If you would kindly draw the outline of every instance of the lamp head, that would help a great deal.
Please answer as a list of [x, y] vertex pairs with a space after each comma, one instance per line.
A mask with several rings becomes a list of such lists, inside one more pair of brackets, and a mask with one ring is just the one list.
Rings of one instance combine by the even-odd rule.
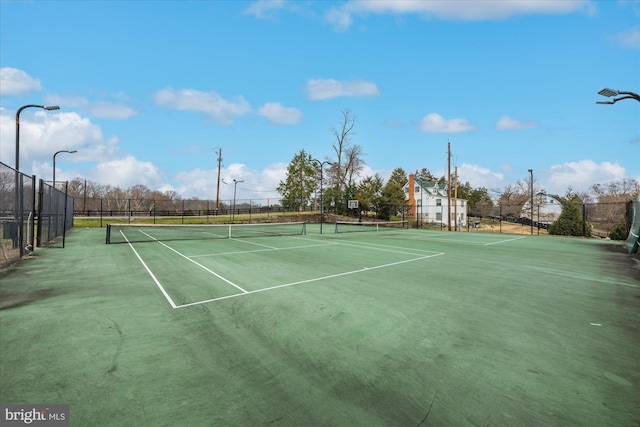
[[616, 96], [620, 93], [616, 90], [614, 90], [609, 88], [605, 88], [600, 91], [597, 93], [603, 96], [608, 97]]

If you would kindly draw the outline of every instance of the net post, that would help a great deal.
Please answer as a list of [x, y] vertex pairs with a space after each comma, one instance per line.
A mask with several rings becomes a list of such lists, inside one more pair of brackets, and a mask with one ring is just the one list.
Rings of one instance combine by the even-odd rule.
[[110, 238], [111, 224], [107, 224], [106, 227], [106, 239], [105, 244], [109, 244], [110, 242]]

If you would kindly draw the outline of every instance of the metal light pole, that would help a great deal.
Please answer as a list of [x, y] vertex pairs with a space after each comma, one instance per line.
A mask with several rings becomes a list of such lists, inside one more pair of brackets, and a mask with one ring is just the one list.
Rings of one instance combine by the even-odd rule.
[[530, 190], [531, 198], [530, 205], [531, 213], [530, 217], [531, 229], [531, 235], [535, 234], [534, 233], [533, 228], [534, 230], [533, 221], [534, 204], [533, 183], [533, 170], [529, 168], [528, 172], [530, 173]]
[[55, 153], [53, 157], [53, 188], [55, 188], [56, 182], [56, 176], [55, 178], [56, 172], [56, 156], [60, 153], [75, 153], [78, 151], [76, 150], [70, 150], [72, 151], [66, 150], [60, 150]]
[[236, 197], [236, 188], [238, 183], [241, 183], [245, 181], [243, 180], [239, 180], [233, 179], [234, 185], [234, 196], [233, 203], [232, 218], [232, 222], [234, 222], [235, 215]]
[[60, 106], [46, 106], [30, 104], [29, 105], [25, 105], [19, 108], [16, 113], [16, 127], [15, 150], [15, 202], [14, 221], [17, 228], [19, 247], [21, 257], [24, 255], [22, 225], [23, 217], [22, 197], [20, 195], [22, 186], [20, 181], [19, 166], [19, 145], [20, 123], [20, 114], [24, 109], [31, 108], [39, 108], [50, 111], [55, 110], [59, 110]]
[[216, 200], [215, 209], [215, 215], [218, 215], [219, 209], [219, 201], [220, 181], [220, 177], [222, 157], [222, 150], [220, 147], [217, 152], [218, 157], [217, 158], [218, 165], [217, 180]]
[[20, 114], [24, 109], [33, 107], [34, 108], [39, 108], [51, 111], [54, 110], [58, 110], [61, 108], [58, 106], [47, 106], [37, 105], [29, 104], [31, 105], [26, 105], [19, 108], [16, 113], [16, 146], [15, 150], [16, 162], [16, 166], [15, 167], [16, 171], [19, 171], [19, 133], [20, 125], [19, 120]]
[[323, 168], [325, 164], [332, 165], [333, 163], [328, 161], [320, 162], [319, 160], [315, 159], [310, 159], [313, 161], [317, 163], [320, 169], [320, 208], [321, 212], [320, 217], [320, 234], [324, 233], [323, 232], [323, 218], [324, 214], [323, 201]]
[[597, 101], [596, 104], [614, 104], [619, 101], [626, 99], [634, 99], [640, 103], [640, 97], [637, 93], [626, 91], [622, 91], [614, 90], [609, 88], [605, 88], [597, 93], [606, 97], [611, 97], [623, 95], [610, 101]]

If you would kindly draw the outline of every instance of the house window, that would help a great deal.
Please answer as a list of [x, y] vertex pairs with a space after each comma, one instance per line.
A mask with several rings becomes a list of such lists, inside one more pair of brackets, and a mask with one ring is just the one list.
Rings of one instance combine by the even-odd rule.
[[442, 221], [442, 214], [441, 212], [437, 212], [436, 215], [436, 221]]
[[436, 199], [436, 206], [442, 206], [442, 200], [440, 199]]
[[415, 189], [415, 193], [419, 193], [420, 191], [420, 187], [416, 186]]

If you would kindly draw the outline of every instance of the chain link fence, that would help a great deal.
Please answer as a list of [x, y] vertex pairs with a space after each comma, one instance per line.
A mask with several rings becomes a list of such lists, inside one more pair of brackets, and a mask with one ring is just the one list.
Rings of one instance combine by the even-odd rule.
[[[0, 162], [0, 268], [4, 268], [18, 261], [33, 251], [36, 246], [44, 246], [49, 244], [56, 238], [65, 234], [73, 225], [73, 198], [45, 184], [40, 179], [40, 188], [36, 191], [36, 177], [24, 174], [5, 164]], [[53, 217], [58, 218], [66, 218], [62, 227], [58, 226], [59, 220], [52, 222]], [[43, 193], [47, 193], [47, 197], [43, 198]], [[39, 240], [36, 243], [36, 234]]]
[[[457, 226], [459, 230], [483, 232], [511, 233], [516, 232], [539, 234], [543, 230], [548, 231], [552, 223], [557, 220], [562, 212], [562, 207], [559, 202], [534, 202], [532, 210], [530, 203], [508, 204], [476, 203], [472, 208], [468, 208], [463, 212], [451, 212], [452, 229]], [[579, 205], [582, 223], [584, 224], [583, 235], [589, 235], [606, 238], [616, 226], [627, 223], [627, 202], [612, 202], [610, 203], [588, 203]], [[416, 207], [416, 227], [421, 228], [426, 227], [443, 229], [447, 227], [447, 206], [439, 205]]]
[[68, 196], [67, 185], [65, 182], [64, 192], [40, 180], [39, 183], [38, 201], [37, 232], [36, 242], [38, 247], [51, 245], [57, 237], [62, 236], [62, 246], [64, 248], [66, 232], [73, 227], [74, 209], [74, 198]]
[[20, 259], [27, 253], [33, 249], [35, 189], [35, 178], [24, 174], [0, 162], [0, 220], [2, 231], [0, 242], [0, 265], [4, 267]]
[[121, 199], [111, 198], [85, 198], [77, 200], [74, 215], [78, 217], [100, 218], [100, 227], [105, 226], [107, 222], [116, 220], [129, 222], [135, 219], [147, 219], [154, 223], [167, 218], [172, 218], [182, 222], [194, 217], [204, 217], [206, 221], [215, 219], [218, 223], [221, 218], [228, 222], [247, 221], [251, 222], [260, 218], [268, 218], [295, 213], [316, 211], [320, 209], [310, 205], [295, 209], [283, 207], [281, 199], [258, 199], [210, 200], [191, 199], [185, 200], [165, 200], [125, 198]]

